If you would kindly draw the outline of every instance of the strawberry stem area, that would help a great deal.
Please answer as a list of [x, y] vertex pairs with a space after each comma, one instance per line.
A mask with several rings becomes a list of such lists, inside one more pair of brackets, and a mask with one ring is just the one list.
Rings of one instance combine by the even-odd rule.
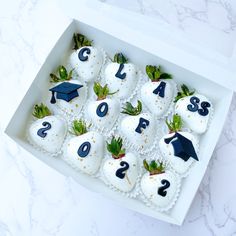
[[82, 34], [77, 33], [76, 35], [76, 33], [73, 35], [74, 47], [73, 49], [76, 50], [82, 47], [87, 46], [92, 46], [92, 41], [88, 40], [88, 38]]
[[37, 118], [40, 119], [44, 118], [44, 117], [52, 115], [52, 114], [48, 107], [42, 103], [40, 104], [36, 104], [34, 107], [34, 109], [32, 115]]
[[109, 95], [114, 95], [117, 91], [112, 93], [110, 92], [108, 87], [107, 84], [104, 86], [102, 86], [99, 82], [95, 82], [93, 88], [95, 94], [96, 94], [98, 102], [100, 100], [102, 100], [107, 99], [105, 98]]
[[110, 152], [111, 153], [113, 158], [116, 159], [117, 159], [121, 158], [125, 156], [125, 150], [126, 149], [122, 148], [123, 144], [123, 142], [122, 138], [118, 137], [119, 138], [112, 137], [112, 139], [110, 143], [107, 142], [107, 148], [108, 152]]
[[77, 136], [79, 136], [83, 134], [87, 133], [87, 128], [86, 124], [83, 120], [79, 119], [81, 120], [74, 120], [72, 124], [72, 131], [71, 133]]
[[181, 86], [181, 90], [178, 92], [176, 97], [175, 98], [174, 102], [176, 102], [182, 98], [193, 95], [195, 92], [194, 90], [190, 91], [190, 89], [184, 84], [182, 85]]
[[123, 106], [123, 111], [120, 113], [130, 115], [132, 116], [136, 116], [139, 115], [142, 111], [142, 105], [141, 101], [138, 100], [137, 106], [135, 108], [130, 102], [126, 102], [126, 104], [124, 108]]
[[176, 114], [174, 115], [173, 116], [172, 120], [168, 121], [166, 118], [166, 124], [170, 132], [171, 133], [180, 131], [182, 128], [183, 123], [182, 122], [181, 116], [180, 116]]
[[149, 175], [153, 175], [165, 173], [165, 167], [163, 163], [162, 162], [153, 160], [149, 163], [145, 160], [147, 159], [144, 159], [143, 162], [144, 168], [151, 174]]
[[172, 75], [164, 72], [162, 71], [161, 66], [157, 66], [147, 65], [146, 68], [146, 73], [151, 81], [153, 82], [157, 82], [162, 79], [172, 79]]
[[113, 62], [115, 62], [119, 64], [123, 64], [128, 63], [128, 59], [121, 53], [116, 53], [114, 56]]
[[72, 74], [73, 70], [70, 70], [68, 74], [67, 70], [64, 66], [60, 65], [57, 70], [57, 71], [59, 75], [58, 77], [56, 74], [51, 73], [50, 76], [51, 80], [49, 81], [54, 83], [59, 82], [68, 81], [72, 79]]

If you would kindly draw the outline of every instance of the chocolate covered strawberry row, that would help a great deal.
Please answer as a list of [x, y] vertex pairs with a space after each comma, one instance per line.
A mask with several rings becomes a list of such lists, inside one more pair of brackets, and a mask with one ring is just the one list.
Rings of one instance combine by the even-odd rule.
[[[140, 157], [131, 151], [127, 152], [123, 145], [121, 138], [112, 137], [111, 141], [106, 143], [102, 135], [97, 132], [90, 130], [83, 120], [74, 120], [68, 130], [65, 120], [61, 119], [57, 116], [53, 115], [45, 105], [35, 105], [33, 115], [39, 119], [32, 124], [30, 131], [30, 137], [34, 143], [36, 145], [48, 152], [52, 152], [60, 150], [65, 134], [69, 131], [71, 135], [66, 139], [63, 150], [64, 159], [74, 163], [77, 169], [86, 174], [93, 175], [97, 173], [101, 168], [108, 183], [118, 190], [126, 193], [132, 191], [139, 183], [138, 177], [142, 172], [140, 174]], [[154, 204], [158, 209], [162, 210], [169, 209], [168, 206], [172, 206], [177, 198], [176, 194], [178, 193], [180, 184], [180, 177], [170, 169], [165, 170], [163, 163], [154, 160], [149, 164], [144, 160], [144, 168], [151, 173], [143, 175], [140, 184], [142, 192], [147, 200]], [[160, 147], [164, 141], [167, 149], [162, 150], [167, 156], [163, 155], [166, 159], [170, 161], [171, 165], [176, 172], [184, 170], [194, 163], [188, 159], [197, 160], [197, 155], [195, 151], [195, 144], [191, 135], [185, 132], [180, 132], [181, 125], [181, 118], [175, 115], [172, 121], [166, 123], [172, 133], [163, 137], [160, 141]], [[191, 148], [188, 143], [188, 150], [182, 150], [178, 149], [178, 152], [171, 151], [175, 144], [171, 140], [181, 136], [182, 145], [187, 141], [191, 143]], [[103, 164], [105, 154], [105, 145], [110, 155]], [[43, 128], [40, 127], [42, 124]]]
[[[68, 72], [65, 67], [59, 66], [58, 72], [59, 76], [51, 74], [51, 82], [55, 83], [53, 88], [49, 89], [53, 94], [51, 101], [53, 103], [57, 102], [59, 107], [71, 115], [80, 113], [88, 98], [86, 87], [98, 79], [103, 66], [105, 58], [99, 49], [92, 46], [92, 42], [83, 35], [79, 34], [74, 35], [75, 50], [70, 57], [70, 62], [74, 72], [78, 75], [78, 79], [73, 77], [72, 70]], [[160, 66], [146, 65], [146, 73], [149, 80], [141, 86], [140, 93], [140, 98], [142, 102], [147, 108], [151, 114], [158, 118], [168, 115], [168, 110], [172, 104], [175, 95], [175, 84], [172, 80], [172, 75], [162, 71]], [[133, 64], [128, 62], [128, 59], [121, 53], [117, 53], [114, 57], [113, 61], [108, 63], [104, 66], [103, 80], [105, 84], [100, 86], [106, 87], [107, 90], [114, 92], [113, 97], [114, 102], [107, 98], [108, 93], [105, 98], [99, 97], [99, 100], [107, 99], [108, 103], [117, 103], [113, 105], [119, 110], [116, 99], [120, 100], [128, 98], [137, 85], [138, 81], [138, 68]], [[201, 134], [205, 132], [207, 128], [209, 119], [212, 112], [212, 105], [208, 98], [202, 95], [189, 90], [186, 85], [182, 85], [175, 99], [175, 113], [180, 114], [186, 126], [197, 133]], [[110, 107], [108, 105], [105, 100], [100, 106], [106, 110]], [[87, 109], [86, 113], [92, 113], [95, 108], [89, 109], [94, 106], [90, 104], [90, 108]], [[111, 105], [112, 112], [114, 112]], [[105, 127], [109, 129], [112, 127]]]

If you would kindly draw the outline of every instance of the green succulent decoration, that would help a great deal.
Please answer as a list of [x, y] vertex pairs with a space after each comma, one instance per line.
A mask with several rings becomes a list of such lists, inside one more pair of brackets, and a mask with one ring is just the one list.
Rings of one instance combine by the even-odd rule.
[[40, 119], [45, 118], [43, 117], [50, 116], [52, 114], [48, 107], [42, 103], [40, 104], [38, 104], [34, 105], [34, 109], [32, 115], [37, 118]]
[[126, 102], [126, 104], [124, 108], [123, 106], [123, 111], [120, 113], [127, 114], [133, 116], [139, 115], [142, 111], [142, 105], [141, 101], [138, 100], [137, 106], [135, 108], [130, 102]]
[[95, 82], [93, 88], [95, 95], [96, 93], [97, 99], [97, 100], [101, 100], [106, 99], [106, 98], [108, 95], [112, 95], [116, 93], [117, 91], [112, 93], [110, 92], [108, 87], [107, 84], [104, 86], [102, 86], [99, 82]]
[[107, 150], [111, 153], [113, 158], [117, 159], [122, 157], [125, 156], [125, 150], [123, 147], [122, 149], [123, 143], [122, 137], [121, 139], [120, 137], [116, 139], [115, 137], [112, 137], [112, 139], [110, 143], [107, 142]]
[[87, 128], [86, 124], [83, 120], [79, 119], [81, 120], [74, 120], [72, 124], [72, 131], [71, 133], [77, 136], [79, 136], [83, 134], [87, 133]]
[[194, 94], [195, 93], [194, 89], [193, 91], [189, 91], [191, 90], [184, 84], [182, 85], [181, 86], [181, 91], [177, 93], [177, 97], [176, 95], [174, 103], [175, 102], [179, 101], [178, 100], [187, 96], [190, 96]]
[[157, 66], [147, 65], [146, 68], [146, 73], [152, 82], [155, 82], [160, 80], [161, 79], [172, 79], [172, 75], [164, 72], [162, 71], [161, 66]]
[[52, 73], [50, 74], [50, 78], [51, 78], [50, 82], [55, 82], [53, 83], [59, 82], [68, 81], [72, 79], [72, 74], [73, 70], [70, 70], [69, 73], [68, 73], [66, 68], [64, 66], [60, 65], [57, 70], [57, 71], [59, 75], [59, 76], [56, 75]]
[[173, 116], [172, 120], [168, 121], [166, 118], [166, 125], [167, 125], [170, 132], [177, 132], [181, 130], [182, 128], [182, 123], [183, 125], [182, 121], [181, 116], [180, 116], [176, 114], [174, 115]]
[[74, 44], [74, 48], [72, 49], [76, 50], [84, 46], [92, 46], [92, 41], [88, 40], [87, 37], [82, 34], [76, 33], [78, 34], [74, 33], [73, 38]]
[[121, 53], [116, 53], [114, 56], [113, 62], [120, 63], [118, 64], [123, 64], [128, 63], [128, 59]]
[[150, 173], [150, 175], [160, 174], [165, 172], [165, 167], [163, 163], [162, 162], [153, 160], [149, 163], [146, 161], [146, 159], [143, 160], [143, 165], [146, 170]]

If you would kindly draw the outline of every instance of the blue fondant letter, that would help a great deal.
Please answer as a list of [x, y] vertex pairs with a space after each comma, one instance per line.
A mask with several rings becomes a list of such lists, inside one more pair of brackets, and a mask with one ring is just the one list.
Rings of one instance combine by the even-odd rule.
[[198, 113], [202, 116], [207, 116], [209, 112], [208, 108], [212, 107], [211, 106], [210, 103], [204, 101], [204, 102], [201, 103], [201, 109], [198, 109]]
[[197, 97], [194, 96], [190, 98], [190, 103], [192, 103], [188, 105], [187, 108], [189, 111], [194, 112], [198, 111], [199, 105], [198, 104], [200, 101], [201, 100]]
[[125, 80], [126, 75], [125, 71], [124, 73], [121, 73], [124, 67], [124, 64], [120, 64], [119, 67], [119, 68], [116, 74], [115, 75], [116, 77], [123, 80], [124, 78]]
[[161, 82], [158, 86], [153, 92], [154, 94], [158, 95], [163, 98], [164, 98], [165, 94], [165, 91], [166, 83], [162, 81]]
[[147, 120], [141, 117], [139, 120], [139, 123], [136, 129], [135, 130], [136, 132], [141, 134], [142, 132], [141, 128], [146, 129], [147, 125], [148, 127], [150, 122]]
[[82, 144], [81, 145], [78, 150], [77, 153], [80, 157], [84, 158], [85, 157], [89, 154], [91, 146], [90, 142], [85, 142]]
[[108, 110], [108, 104], [105, 102], [103, 102], [99, 104], [97, 108], [96, 113], [99, 117], [103, 117], [107, 114]]
[[[82, 61], [87, 61], [88, 60], [88, 56], [91, 52], [91, 50], [89, 48], [85, 47], [81, 49], [80, 50], [78, 56], [79, 60]], [[86, 52], [87, 55], [86, 56], [84, 55]]]

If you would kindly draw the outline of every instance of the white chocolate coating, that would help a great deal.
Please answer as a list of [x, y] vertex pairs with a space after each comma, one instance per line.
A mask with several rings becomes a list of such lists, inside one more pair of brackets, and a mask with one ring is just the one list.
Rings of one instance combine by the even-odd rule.
[[[156, 124], [155, 120], [151, 114], [147, 113], [141, 113], [140, 115], [134, 116], [125, 116], [121, 122], [121, 130], [123, 134], [128, 140], [129, 142], [142, 149], [144, 149], [152, 145], [154, 141], [157, 130], [156, 128]], [[150, 122], [148, 126], [147, 125], [145, 129], [141, 128], [141, 134], [136, 132], [135, 130], [137, 127], [139, 123], [139, 121], [141, 117], [149, 121]]]
[[[134, 187], [136, 183], [136, 181], [138, 177], [138, 168], [139, 170], [137, 157], [132, 153], [127, 153], [125, 156], [119, 159], [114, 159], [112, 158], [105, 161], [103, 168], [103, 172], [108, 182], [112, 185], [118, 189], [123, 192], [127, 192], [131, 191]], [[121, 161], [126, 161], [129, 165], [129, 169], [124, 172], [126, 176], [122, 179], [117, 177], [116, 175], [116, 171], [122, 167], [120, 164]]]
[[[90, 118], [92, 123], [96, 125], [97, 127], [101, 128], [103, 127], [109, 130], [112, 128], [117, 119], [119, 115], [120, 110], [120, 106], [119, 102], [115, 99], [105, 98], [107, 99], [96, 101], [92, 101], [88, 103], [87, 110], [88, 115]], [[104, 102], [106, 102], [108, 105], [108, 110], [107, 114], [103, 117], [99, 117], [96, 112], [99, 105], [100, 104]]]
[[[103, 136], [96, 132], [91, 131], [89, 132], [84, 134], [80, 136], [73, 137], [67, 142], [65, 146], [64, 153], [65, 157], [69, 158], [78, 169], [87, 174], [91, 175], [95, 174], [98, 170], [100, 166], [100, 164], [104, 154], [104, 140]], [[77, 153], [77, 152], [79, 148], [84, 142], [89, 142], [91, 145], [90, 151], [86, 157], [80, 157]]]
[[175, 106], [175, 113], [176, 113], [181, 116], [185, 126], [189, 128], [193, 131], [199, 134], [201, 134], [205, 132], [207, 130], [209, 119], [211, 115], [210, 113], [212, 112], [212, 104], [210, 108], [208, 108], [209, 112], [207, 116], [203, 116], [201, 115], [197, 112], [192, 112], [187, 109], [187, 106], [192, 103], [190, 103], [190, 98], [194, 96], [199, 98], [200, 99], [200, 103], [204, 101], [211, 103], [209, 100], [209, 99], [202, 95], [198, 94], [193, 94], [195, 95], [185, 97], [178, 100]]
[[124, 68], [122, 69], [121, 74], [126, 73], [126, 77], [123, 79], [117, 78], [115, 75], [117, 72], [119, 68], [120, 64], [116, 63], [109, 63], [105, 69], [105, 70], [104, 74], [106, 82], [111, 92], [114, 92], [118, 90], [118, 92], [112, 96], [116, 96], [122, 99], [129, 97], [132, 93], [136, 86], [138, 81], [138, 74], [137, 69], [134, 64], [128, 63], [124, 64]]
[[[141, 181], [141, 188], [143, 193], [149, 201], [150, 201], [159, 208], [167, 208], [175, 199], [175, 197], [178, 192], [178, 183], [179, 181], [177, 176], [173, 173], [169, 171], [165, 171], [167, 172], [161, 174], [151, 175], [149, 173], [145, 173], [142, 178]], [[164, 185], [161, 182], [164, 178], [170, 182], [170, 186], [165, 191], [168, 193], [164, 197], [158, 194], [158, 188]]]
[[[172, 143], [166, 144], [164, 140], [173, 136], [175, 134], [173, 133], [170, 134], [168, 134], [162, 137], [159, 142], [159, 146], [162, 156], [167, 159], [172, 168], [179, 174], [181, 175], [185, 175], [191, 166], [197, 162], [199, 162], [190, 157], [188, 160], [189, 161], [184, 161], [184, 160], [174, 155], [174, 149]], [[196, 138], [193, 134], [186, 132], [177, 132], [179, 133], [190, 140], [192, 143], [195, 149], [195, 150], [197, 154], [199, 141], [197, 137]]]
[[[67, 125], [65, 121], [61, 118], [58, 116], [46, 116], [45, 118], [39, 119], [32, 123], [29, 129], [28, 135], [31, 141], [36, 145], [41, 148], [50, 153], [57, 153], [60, 149], [63, 143], [67, 130]], [[37, 135], [38, 130], [45, 127], [41, 124], [44, 122], [49, 122], [51, 125], [51, 129], [50, 129], [46, 131], [47, 135], [43, 138]]]
[[104, 61], [103, 54], [100, 50], [94, 47], [88, 46], [85, 47], [88, 48], [91, 50], [90, 54], [86, 55], [88, 56], [88, 60], [84, 61], [80, 61], [78, 57], [78, 55], [81, 49], [85, 48], [83, 47], [82, 47], [71, 54], [70, 59], [70, 63], [71, 65], [75, 70], [79, 76], [83, 81], [88, 82], [92, 81], [96, 78], [98, 77], [100, 71]]
[[166, 83], [165, 92], [165, 94], [163, 98], [158, 95], [159, 94], [154, 94], [153, 91], [160, 85], [161, 81], [156, 82], [152, 82], [150, 81], [144, 84], [141, 89], [141, 99], [145, 105], [146, 105], [150, 112], [151, 112], [157, 116], [157, 117], [161, 117], [162, 115], [166, 113], [169, 107], [174, 95], [174, 90], [173, 85], [169, 82], [165, 80], [164, 82]]

